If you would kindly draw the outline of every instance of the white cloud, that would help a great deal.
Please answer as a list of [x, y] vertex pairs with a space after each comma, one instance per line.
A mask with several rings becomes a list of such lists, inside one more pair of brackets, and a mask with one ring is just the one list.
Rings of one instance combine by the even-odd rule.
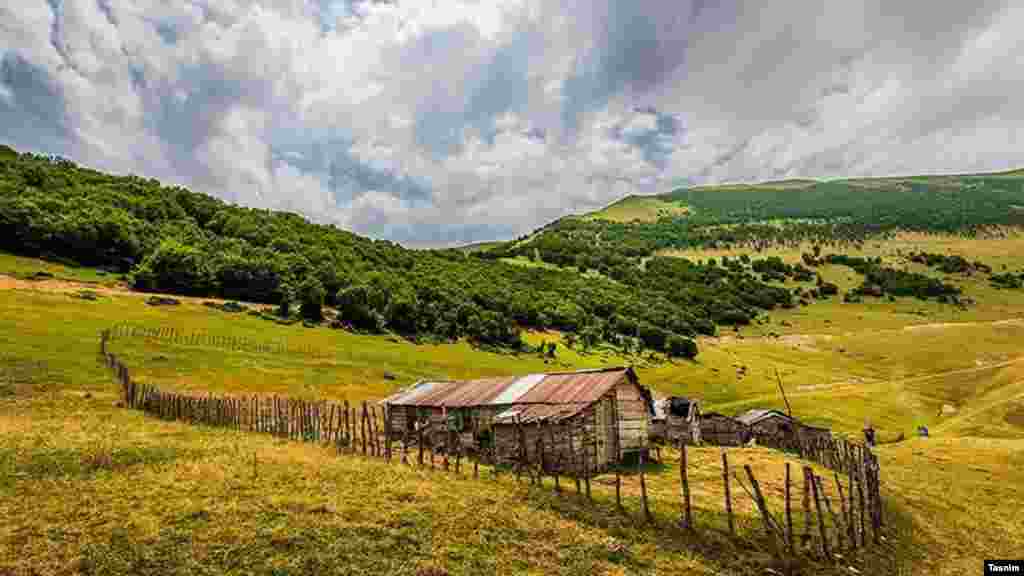
[[830, 2], [794, 10], [741, 2], [574, 3], [563, 0], [346, 2], [193, 0], [186, 2], [120, 0], [102, 2], [8, 3], [0, 7], [0, 140], [26, 149], [55, 153], [104, 169], [154, 176], [246, 204], [295, 210], [369, 234], [429, 244], [520, 234], [568, 212], [601, 206], [624, 194], [663, 191], [682, 178], [703, 182], [773, 178], [1003, 169], [1018, 164], [1023, 114], [1012, 97], [1024, 88], [1024, 45], [1017, 41], [1024, 18], [1024, 4], [993, 0], [962, 4], [924, 2]]

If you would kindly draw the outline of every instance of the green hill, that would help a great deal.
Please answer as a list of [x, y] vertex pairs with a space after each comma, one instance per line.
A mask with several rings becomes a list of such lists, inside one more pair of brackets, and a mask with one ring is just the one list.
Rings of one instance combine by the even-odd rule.
[[[299, 306], [309, 320], [320, 321], [322, 305], [338, 309], [336, 327], [368, 332], [391, 332], [414, 339], [450, 341], [466, 338], [480, 345], [521, 350], [520, 329], [554, 329], [577, 333], [586, 346], [606, 342], [691, 357], [698, 353], [693, 336], [716, 333], [715, 323], [748, 321], [762, 310], [792, 305], [792, 296], [745, 273], [713, 268], [673, 271], [665, 278], [648, 275], [642, 288], [629, 288], [613, 279], [544, 266], [522, 266], [492, 259], [492, 249], [410, 250], [390, 242], [371, 240], [331, 226], [315, 224], [295, 214], [234, 206], [211, 197], [135, 176], [116, 177], [78, 166], [67, 160], [9, 152], [0, 156], [0, 250], [122, 272], [135, 289], [279, 305], [283, 312]], [[668, 297], [682, 287], [690, 288], [688, 306]], [[712, 292], [705, 285], [709, 278], [728, 279]]]

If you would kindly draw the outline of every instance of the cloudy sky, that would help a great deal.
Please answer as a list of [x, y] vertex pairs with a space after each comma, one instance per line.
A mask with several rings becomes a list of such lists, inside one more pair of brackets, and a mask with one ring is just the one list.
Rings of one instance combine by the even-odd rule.
[[1024, 1], [824, 0], [787, 2], [686, 0], [600, 1], [533, 0], [451, 1], [21, 0], [0, 5], [0, 141], [22, 150], [59, 155], [99, 169], [154, 177], [246, 205], [292, 210], [372, 236], [424, 247], [511, 238], [568, 213], [599, 207], [626, 194], [664, 192], [679, 184], [772, 179], [995, 170], [1023, 166], [1024, 86]]

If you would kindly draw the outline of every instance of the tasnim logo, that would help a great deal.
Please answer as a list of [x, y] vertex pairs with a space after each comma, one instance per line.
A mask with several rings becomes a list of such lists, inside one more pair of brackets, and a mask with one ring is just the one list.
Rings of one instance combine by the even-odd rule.
[[1021, 562], [985, 561], [985, 574], [1018, 574], [1022, 572]]

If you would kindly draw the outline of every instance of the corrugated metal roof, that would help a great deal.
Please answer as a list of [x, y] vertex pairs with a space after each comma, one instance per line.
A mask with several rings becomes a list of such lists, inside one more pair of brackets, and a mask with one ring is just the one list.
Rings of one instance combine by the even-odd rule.
[[558, 422], [575, 416], [586, 409], [591, 404], [585, 403], [561, 404], [525, 404], [517, 405], [495, 416], [494, 424], [515, 424], [517, 420], [524, 425], [539, 422]]
[[530, 374], [519, 377], [493, 378], [463, 381], [420, 382], [385, 399], [384, 403], [395, 405], [408, 405], [428, 407], [463, 407], [488, 405], [593, 403], [631, 372], [629, 368], [586, 369], [574, 372]]
[[770, 417], [777, 416], [781, 417], [787, 420], [792, 420], [789, 416], [780, 411], [772, 409], [753, 409], [736, 416], [736, 419], [746, 425], [752, 425], [765, 419]]
[[597, 400], [626, 377], [626, 369], [614, 371], [550, 374], [527, 392], [517, 399], [515, 403], [574, 403], [578, 402], [589, 403]]
[[510, 404], [530, 390], [540, 382], [546, 378], [546, 374], [530, 374], [517, 379], [508, 386], [498, 395], [492, 399], [489, 403], [495, 405]]
[[383, 402], [397, 405], [414, 403], [416, 398], [429, 393], [431, 390], [448, 383], [444, 382], [421, 381], [415, 383], [411, 386], [400, 391], [385, 399]]

